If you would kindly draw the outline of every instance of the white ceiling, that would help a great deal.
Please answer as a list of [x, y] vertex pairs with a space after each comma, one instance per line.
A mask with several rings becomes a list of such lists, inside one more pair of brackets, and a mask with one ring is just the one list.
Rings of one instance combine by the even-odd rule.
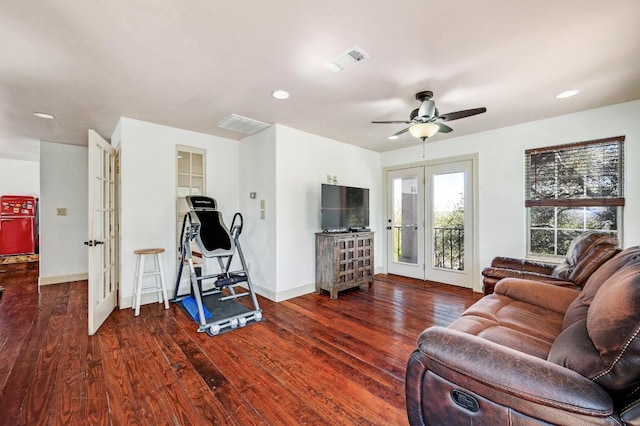
[[[21, 158], [37, 155], [37, 139], [85, 146], [89, 127], [109, 138], [120, 115], [238, 140], [246, 135], [218, 129], [215, 124], [230, 113], [284, 125], [379, 152], [421, 143], [407, 133], [394, 142], [386, 138], [404, 127], [400, 124], [370, 124], [372, 120], [405, 120], [418, 105], [414, 93], [431, 89], [440, 113], [486, 106], [487, 113], [448, 123], [455, 132], [435, 135], [434, 141], [640, 98], [640, 0], [543, 0], [533, 1], [489, 0], [427, 1], [423, 0], [261, 1], [171, 0], [1, 0], [0, 13], [0, 157]], [[324, 70], [321, 65], [356, 44], [371, 57], [338, 75]], [[289, 100], [279, 101], [269, 95], [277, 88], [291, 92]], [[569, 89], [581, 90], [577, 96], [560, 101], [554, 95]], [[56, 120], [34, 118], [33, 111], [52, 113]]]

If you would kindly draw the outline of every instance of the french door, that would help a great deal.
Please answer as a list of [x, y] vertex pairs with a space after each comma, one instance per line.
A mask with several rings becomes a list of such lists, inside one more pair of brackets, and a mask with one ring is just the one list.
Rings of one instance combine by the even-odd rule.
[[387, 172], [387, 269], [389, 273], [425, 280], [431, 280], [471, 288], [472, 284], [473, 234], [473, 177], [471, 160], [453, 162], [394, 170]]
[[94, 334], [116, 306], [117, 288], [116, 259], [117, 252], [116, 225], [116, 156], [115, 149], [105, 140], [93, 130], [89, 130], [88, 139], [88, 177], [89, 223], [88, 236], [89, 240], [85, 242], [89, 249], [88, 310], [88, 330], [90, 336]]

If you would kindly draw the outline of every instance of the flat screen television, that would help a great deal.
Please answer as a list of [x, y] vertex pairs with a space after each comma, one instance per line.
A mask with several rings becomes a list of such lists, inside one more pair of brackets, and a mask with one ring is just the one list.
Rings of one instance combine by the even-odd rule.
[[369, 189], [336, 185], [322, 184], [321, 193], [321, 226], [323, 231], [343, 231], [364, 229], [369, 226]]

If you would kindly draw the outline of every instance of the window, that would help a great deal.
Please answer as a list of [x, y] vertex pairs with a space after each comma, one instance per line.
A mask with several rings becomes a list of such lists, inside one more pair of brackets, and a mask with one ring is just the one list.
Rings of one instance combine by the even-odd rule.
[[[179, 240], [184, 216], [188, 209], [185, 196], [189, 195], [206, 195], [205, 190], [205, 150], [191, 147], [181, 146], [176, 146], [177, 187], [177, 237]], [[178, 244], [182, 243], [178, 240]]]
[[560, 256], [565, 255], [570, 242], [578, 235], [587, 230], [605, 230], [615, 234], [620, 238], [622, 210], [624, 205], [623, 182], [623, 168], [624, 164], [623, 149], [624, 136], [616, 137], [572, 144], [525, 150], [525, 205], [528, 215], [528, 250], [530, 254]]

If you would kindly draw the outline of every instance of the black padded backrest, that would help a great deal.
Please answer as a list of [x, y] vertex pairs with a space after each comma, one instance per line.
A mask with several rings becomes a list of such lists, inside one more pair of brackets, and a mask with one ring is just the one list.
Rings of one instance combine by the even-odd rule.
[[197, 215], [201, 225], [199, 235], [203, 248], [211, 252], [218, 250], [223, 250], [227, 251], [233, 248], [231, 237], [222, 220], [221, 213], [218, 211], [195, 211], [194, 213]]
[[187, 196], [187, 203], [192, 210], [188, 213], [191, 223], [195, 223], [200, 225], [196, 241], [203, 256], [208, 257], [229, 256], [235, 252], [235, 246], [228, 229], [224, 223], [222, 215], [216, 208], [216, 204], [215, 200], [209, 197], [201, 196]]

